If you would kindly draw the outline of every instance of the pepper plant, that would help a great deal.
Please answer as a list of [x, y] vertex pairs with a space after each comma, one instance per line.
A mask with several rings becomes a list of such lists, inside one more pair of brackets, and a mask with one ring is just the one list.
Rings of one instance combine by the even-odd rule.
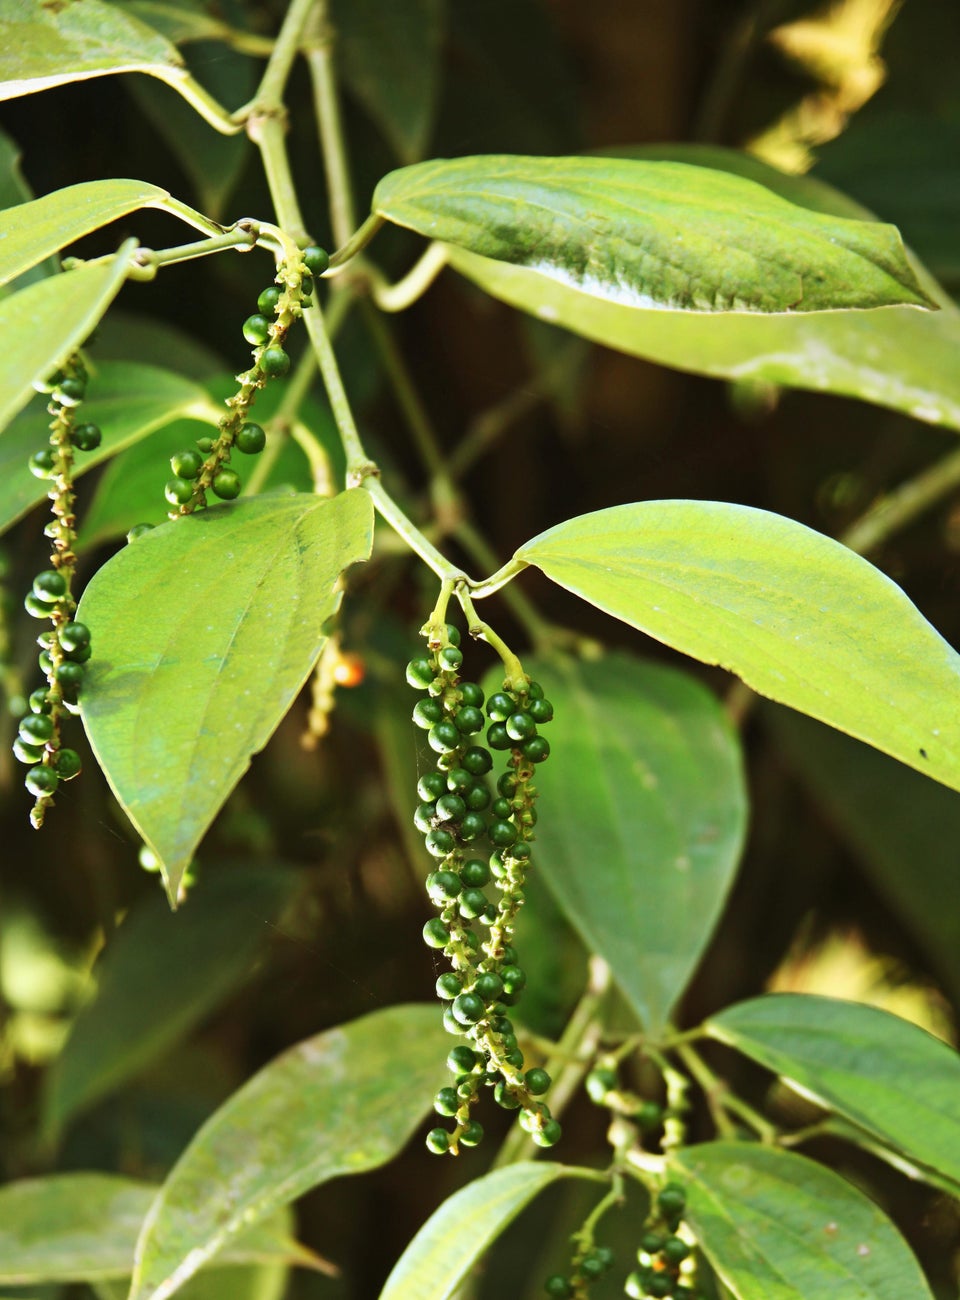
[[[960, 428], [958, 308], [898, 233], [839, 191], [726, 149], [678, 145], [561, 153], [454, 150], [426, 162], [445, 20], [473, 54], [470, 20], [435, 0], [268, 6], [129, 0], [20, 0], [0, 6], [1, 98], [118, 92], [119, 74], [179, 160], [184, 188], [95, 172], [33, 197], [17, 166], [33, 149], [24, 112], [3, 144], [0, 524], [15, 533], [4, 621], [4, 682], [16, 731], [5, 799], [38, 830], [29, 852], [40, 863], [82, 810], [132, 880], [139, 864], [158, 877], [164, 896], [104, 893], [96, 995], [75, 1011], [67, 1037], [29, 1057], [10, 993], [1, 1008], [0, 1077], [11, 1097], [0, 1211], [0, 1288], [87, 1286], [98, 1297], [375, 1295], [390, 1300], [499, 1295], [901, 1300], [952, 1294], [947, 1246], [915, 1253], [918, 1216], [954, 1222], [960, 1185], [960, 1062], [952, 1047], [903, 1017], [847, 997], [696, 985], [697, 968], [724, 939], [748, 831], [743, 733], [752, 718], [807, 761], [810, 785], [869, 841], [870, 822], [845, 778], [867, 746], [920, 809], [943, 809], [960, 788], [960, 657], [896, 582], [865, 557], [957, 485], [957, 452], [888, 490], [839, 540], [782, 512], [699, 493], [656, 500], [610, 468], [600, 503], [566, 483], [538, 507], [550, 466], [533, 463], [513, 435], [529, 383], [467, 429], [438, 435], [443, 337], [422, 313], [435, 294], [510, 324], [538, 358], [537, 386], [573, 424], [582, 342], [731, 382], [755, 404], [790, 386], [855, 398], [949, 430]], [[233, 1077], [162, 1152], [132, 1154], [111, 1104], [247, 978], [264, 920], [320, 955], [333, 998], [279, 979], [269, 996], [299, 1009], [245, 1079]], [[292, 1237], [290, 1206], [321, 1185], [360, 1186], [416, 1136], [402, 1167], [432, 1192], [386, 1264], [362, 1265], [334, 1231]], [[341, 940], [315, 910], [365, 858], [365, 833], [387, 817], [387, 845]], [[413, 972], [375, 995], [365, 981], [387, 961]], [[387, 925], [371, 920], [376, 890], [405, 900]], [[8, 897], [30, 897], [28, 859], [20, 854]], [[289, 833], [308, 807], [312, 840]], [[82, 128], [109, 138], [107, 115]]]

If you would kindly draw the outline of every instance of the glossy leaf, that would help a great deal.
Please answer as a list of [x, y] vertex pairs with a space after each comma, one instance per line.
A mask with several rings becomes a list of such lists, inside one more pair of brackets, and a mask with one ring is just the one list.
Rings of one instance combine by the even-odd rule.
[[311, 1038], [278, 1057], [250, 1080], [204, 1125], [168, 1177], [147, 1218], [140, 1237], [130, 1300], [164, 1300], [240, 1231], [319, 1184], [337, 1176], [360, 1173], [383, 1164], [402, 1148], [422, 1119], [436, 1086], [437, 1070], [449, 1041], [440, 1028], [434, 1007], [398, 1005]]
[[84, 724], [94, 752], [125, 812], [162, 862], [168, 894], [174, 902], [180, 878], [206, 829], [248, 766], [250, 757], [264, 746], [305, 682], [325, 642], [325, 624], [340, 605], [338, 582], [341, 572], [370, 554], [373, 510], [367, 493], [353, 490], [329, 501], [306, 495], [260, 499], [212, 508], [158, 527], [121, 551], [95, 574], [80, 604], [77, 617], [96, 629], [96, 650], [81, 701]]
[[0, 284], [5, 284], [28, 269], [89, 233], [133, 211], [150, 206], [168, 197], [167, 192], [147, 183], [123, 179], [95, 181], [70, 186], [0, 213]]
[[176, 49], [153, 28], [102, 0], [83, 0], [82, 4], [71, 3], [54, 5], [38, 0], [17, 0], [13, 6], [7, 4], [0, 16], [0, 99], [7, 99], [47, 89], [52, 86], [107, 74], [136, 71], [168, 75], [180, 69], [181, 61]]
[[438, 100], [441, 46], [444, 22], [444, 0], [409, 0], [401, 6], [390, 0], [335, 0], [331, 8], [338, 35], [336, 50], [341, 61], [344, 81], [380, 128], [402, 162], [412, 162], [423, 156], [430, 136]]
[[294, 874], [273, 866], [266, 868], [234, 865], [209, 875], [176, 918], [157, 893], [126, 916], [95, 967], [96, 997], [81, 1009], [49, 1077], [45, 1109], [47, 1127], [56, 1132], [78, 1111], [122, 1085], [195, 1025], [247, 977], [268, 926], [289, 899], [297, 882]]
[[629, 308], [679, 311], [784, 313], [887, 306], [895, 304], [934, 305], [912, 271], [894, 227], [832, 218], [786, 202], [764, 187], [734, 175], [679, 163], [588, 157], [553, 159], [494, 155], [427, 162], [388, 174], [375, 189], [372, 209], [390, 221], [484, 257], [531, 269], [544, 281], [556, 281], [588, 297]]
[[168, 40], [177, 45], [193, 41], [226, 40], [231, 34], [232, 28], [211, 13], [211, 7], [200, 0], [110, 0], [113, 7], [139, 20], [159, 32]]
[[931, 1292], [914, 1256], [892, 1222], [866, 1196], [835, 1173], [802, 1156], [750, 1143], [719, 1141], [683, 1149], [672, 1156], [669, 1169], [687, 1187], [688, 1207], [685, 1216], [713, 1267], [736, 1300], [854, 1300], [932, 1300]]
[[60, 275], [48, 277], [0, 301], [0, 334], [5, 341], [0, 367], [0, 431], [4, 430], [9, 421], [28, 401], [35, 383], [48, 377], [84, 342], [122, 286], [127, 274], [130, 254], [136, 246], [136, 240], [130, 240], [107, 263], [87, 265]]
[[[187, 412], [208, 413], [214, 408], [201, 387], [171, 372], [149, 365], [100, 361], [89, 383], [89, 397], [82, 406], [82, 420], [94, 422], [100, 427], [104, 438], [96, 450], [76, 455], [74, 477], [78, 478], [90, 469]], [[32, 475], [28, 466], [29, 456], [47, 444], [50, 417], [46, 411], [47, 399], [37, 396], [0, 437], [0, 530], [4, 530], [47, 497], [48, 484]], [[157, 466], [160, 499], [170, 468], [162, 460]]]
[[541, 729], [551, 746], [551, 757], [537, 772], [540, 818], [537, 825], [536, 861], [564, 913], [592, 951], [605, 959], [648, 1033], [660, 1033], [707, 944], [736, 871], [746, 831], [747, 800], [738, 742], [716, 698], [684, 672], [613, 653], [595, 662], [525, 662], [525, 668], [543, 686], [556, 711], [552, 722]]
[[448, 1300], [487, 1250], [532, 1199], [547, 1187], [564, 1178], [595, 1179], [594, 1171], [555, 1164], [519, 1163], [495, 1171], [472, 1181], [446, 1200], [417, 1233], [391, 1272], [378, 1300]]
[[956, 844], [960, 841], [960, 796], [866, 746], [806, 718], [771, 706], [764, 713], [765, 719], [792, 766], [826, 812], [833, 827], [854, 851], [863, 870], [900, 918], [955, 998], [960, 998], [960, 875], [957, 870]]
[[[137, 1236], [159, 1189], [153, 1185], [106, 1173], [68, 1173], [16, 1181], [0, 1187], [0, 1285], [124, 1278], [131, 1274]], [[223, 1253], [221, 1262], [237, 1264], [277, 1261], [313, 1264], [317, 1258], [291, 1240], [289, 1218], [277, 1213], [241, 1235]]]
[[[794, 313], [790, 315], [702, 314], [640, 310], [597, 298], [523, 267], [495, 261], [450, 245], [448, 252], [453, 267], [494, 297], [604, 345], [669, 366], [730, 380], [755, 380], [851, 396], [896, 409], [923, 421], [960, 429], [960, 375], [955, 360], [960, 343], [960, 311], [917, 265], [915, 269], [925, 289], [936, 297], [941, 310], [931, 313], [900, 307], [871, 312]], [[809, 178], [790, 177], [733, 150], [675, 145], [632, 150], [630, 155], [662, 159], [666, 156], [748, 176], [797, 204], [840, 216], [871, 215], [827, 185]]]
[[643, 502], [603, 510], [559, 524], [521, 547], [515, 558], [541, 568], [551, 579], [592, 604], [685, 654], [736, 673], [754, 690], [863, 740], [951, 787], [960, 790], [960, 714], [953, 703], [960, 695], [960, 657], [922, 616], [897, 585], [846, 547], [792, 520], [754, 508], [712, 501]]
[[[21, 172], [21, 149], [5, 132], [0, 131], [0, 208], [5, 210], [24, 204], [34, 197]], [[15, 282], [0, 292], [0, 296], [13, 292], [49, 275], [59, 272], [59, 261], [51, 257], [19, 276]]]
[[960, 1190], [960, 1056], [943, 1042], [902, 1018], [866, 1005], [812, 995], [778, 993], [734, 1005], [705, 1022], [708, 1035], [726, 1043], [780, 1075], [792, 1088], [842, 1116], [915, 1164], [941, 1174]]

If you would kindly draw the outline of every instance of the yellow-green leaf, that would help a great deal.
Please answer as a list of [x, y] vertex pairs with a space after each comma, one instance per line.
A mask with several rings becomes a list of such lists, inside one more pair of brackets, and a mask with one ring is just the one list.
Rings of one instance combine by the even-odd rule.
[[734, 672], [756, 691], [851, 734], [949, 786], [960, 790], [960, 659], [894, 582], [846, 547], [794, 521], [759, 509], [713, 501], [645, 501], [603, 510], [558, 524], [521, 547], [515, 559], [538, 567], [554, 581], [603, 610], [683, 653]]
[[790, 313], [900, 305], [937, 306], [915, 277], [895, 227], [828, 216], [791, 203], [745, 177], [681, 163], [594, 157], [546, 158], [495, 155], [426, 162], [390, 173], [376, 186], [372, 210], [387, 220], [480, 256], [524, 268], [587, 297], [631, 309], [704, 312]]
[[350, 491], [329, 501], [306, 494], [255, 499], [214, 507], [158, 527], [119, 552], [92, 578], [76, 615], [93, 629], [95, 649], [81, 703], [84, 723], [97, 759], [130, 819], [161, 860], [169, 896], [175, 901], [179, 880], [203, 834], [257, 752], [266, 743], [307, 678], [325, 642], [325, 624], [340, 606], [340, 573], [370, 554], [373, 509], [365, 491]]

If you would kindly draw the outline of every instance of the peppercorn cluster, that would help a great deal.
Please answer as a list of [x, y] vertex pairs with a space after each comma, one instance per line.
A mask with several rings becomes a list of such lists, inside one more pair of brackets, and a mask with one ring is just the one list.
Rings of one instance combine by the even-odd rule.
[[587, 1296], [590, 1284], [600, 1278], [612, 1268], [615, 1258], [613, 1250], [606, 1246], [592, 1246], [591, 1248], [577, 1255], [572, 1262], [569, 1275], [555, 1274], [547, 1278], [543, 1288], [547, 1295], [565, 1300], [577, 1300]]
[[93, 423], [77, 423], [75, 411], [86, 395], [88, 373], [82, 357], [75, 353], [60, 371], [36, 387], [49, 395], [48, 412], [51, 418], [48, 446], [30, 456], [29, 468], [36, 477], [48, 481], [52, 518], [44, 530], [51, 543], [50, 568], [37, 574], [23, 603], [29, 614], [52, 625], [38, 636], [39, 664], [47, 683], [30, 694], [29, 711], [21, 720], [13, 750], [18, 760], [30, 766], [24, 784], [35, 799], [30, 822], [39, 828], [60, 782], [76, 777], [82, 768], [78, 752], [61, 744], [61, 724], [64, 714], [79, 712], [78, 696], [85, 674], [85, 665], [91, 654], [91, 630], [72, 618], [77, 605], [71, 590], [75, 572], [74, 453], [94, 451], [102, 442], [102, 430]]
[[[264, 288], [257, 298], [257, 312], [247, 318], [242, 327], [244, 338], [253, 348], [253, 366], [238, 376], [238, 391], [226, 401], [227, 411], [219, 422], [217, 438], [200, 437], [193, 446], [173, 455], [170, 462], [174, 477], [167, 481], [163, 494], [171, 507], [171, 519], [206, 506], [208, 491], [225, 502], [239, 497], [242, 486], [239, 474], [229, 465], [234, 449], [247, 457], [259, 454], [266, 446], [266, 435], [261, 426], [246, 419], [258, 393], [270, 379], [287, 375], [291, 361], [283, 346], [289, 328], [311, 302], [315, 276], [322, 275], [330, 263], [327, 253], [317, 246], [309, 246], [293, 262], [279, 265], [275, 282]], [[131, 540], [151, 526], [138, 524], [132, 531]]]
[[626, 1278], [625, 1293], [634, 1300], [698, 1300], [702, 1293], [695, 1287], [696, 1263], [690, 1243], [678, 1233], [686, 1207], [686, 1190], [680, 1183], [668, 1182], [657, 1194], [641, 1238], [637, 1256], [639, 1267]]
[[[437, 994], [446, 1004], [442, 1018], [446, 1030], [467, 1040], [452, 1049], [446, 1062], [455, 1080], [436, 1094], [435, 1112], [454, 1121], [452, 1129], [436, 1127], [427, 1136], [427, 1148], [437, 1154], [477, 1145], [483, 1136], [482, 1125], [471, 1116], [484, 1088], [492, 1088], [495, 1101], [504, 1109], [521, 1111], [520, 1122], [540, 1147], [557, 1143], [562, 1131], [542, 1098], [552, 1082], [543, 1068], [527, 1068], [509, 1011], [519, 1000], [526, 978], [512, 943], [516, 917], [524, 899], [524, 883], [531, 856], [530, 844], [536, 822], [534, 768], [549, 756], [549, 744], [537, 730], [552, 719], [553, 708], [535, 681], [503, 688], [486, 700], [479, 684], [460, 679], [462, 659], [457, 628], [448, 625], [429, 655], [415, 659], [406, 667], [409, 684], [424, 693], [413, 710], [413, 721], [424, 730], [437, 765], [420, 778], [415, 822], [436, 865], [426, 879], [427, 894], [440, 913], [424, 926], [425, 943], [445, 956], [452, 967], [437, 978]], [[488, 783], [494, 764], [491, 750], [503, 752], [508, 758], [493, 795]], [[478, 742], [486, 727], [486, 744]]]

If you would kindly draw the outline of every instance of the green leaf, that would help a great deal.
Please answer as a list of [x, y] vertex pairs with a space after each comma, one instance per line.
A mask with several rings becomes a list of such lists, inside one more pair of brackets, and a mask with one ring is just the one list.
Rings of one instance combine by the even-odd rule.
[[377, 1167], [398, 1153], [417, 1127], [430, 1103], [445, 1048], [435, 1009], [410, 1005], [385, 1009], [307, 1040], [275, 1059], [243, 1086], [201, 1129], [170, 1174], [146, 1219], [139, 1242], [130, 1300], [163, 1300], [243, 1229], [328, 1179]]
[[792, 1088], [845, 1118], [918, 1166], [940, 1173], [960, 1190], [960, 1056], [940, 1040], [897, 1016], [862, 1004], [813, 995], [777, 993], [739, 1003], [704, 1022], [706, 1032], [780, 1075]]
[[686, 164], [591, 157], [557, 159], [493, 155], [423, 163], [388, 174], [376, 187], [372, 207], [381, 217], [477, 255], [533, 270], [545, 282], [556, 281], [590, 298], [630, 308], [678, 311], [787, 313], [906, 304], [936, 306], [911, 269], [897, 231], [891, 226], [829, 217], [792, 204], [745, 178]]
[[[925, 289], [937, 298], [941, 309], [933, 314], [900, 307], [871, 312], [796, 313], [789, 315], [674, 313], [630, 307], [595, 297], [526, 268], [492, 260], [452, 246], [448, 250], [452, 266], [492, 296], [606, 346], [668, 366], [730, 380], [754, 380], [851, 396], [895, 409], [924, 421], [960, 430], [960, 371], [955, 363], [960, 341], [960, 311], [917, 265], [915, 269]], [[731, 150], [670, 146], [669, 153], [680, 159], [747, 175], [798, 204], [839, 215], [870, 215], [830, 187], [807, 178], [789, 177]], [[662, 159], [664, 147], [633, 152]]]
[[5, 341], [0, 368], [0, 432], [27, 401], [36, 383], [48, 377], [84, 342], [124, 283], [129, 267], [130, 254], [136, 247], [136, 240], [130, 239], [107, 263], [86, 265], [63, 274], [48, 277], [0, 301], [0, 334]]
[[85, 235], [135, 210], [153, 205], [169, 196], [167, 192], [147, 183], [129, 180], [102, 180], [73, 185], [0, 213], [0, 284], [4, 284]]
[[212, 14], [208, 5], [201, 0], [134, 0], [111, 0], [112, 7], [141, 21], [162, 34], [166, 39], [175, 44], [181, 44], [194, 41], [223, 40], [229, 38], [233, 30], [230, 26]]
[[[0, 130], [0, 209], [9, 209], [29, 201], [34, 197], [21, 172], [21, 151], [19, 145], [4, 132]], [[58, 272], [60, 268], [58, 259], [51, 257], [21, 275], [13, 285], [8, 285], [4, 293], [13, 292], [47, 276]]]
[[96, 648], [81, 703], [84, 723], [94, 752], [125, 812], [164, 865], [164, 877], [171, 903], [176, 899], [180, 879], [206, 829], [248, 766], [251, 755], [264, 746], [307, 678], [325, 642], [325, 624], [340, 606], [339, 574], [370, 554], [373, 508], [365, 491], [349, 491], [329, 501], [308, 495], [258, 499], [208, 509], [158, 527], [118, 553], [92, 578], [76, 615], [93, 628]]
[[928, 780], [874, 750], [799, 715], [770, 707], [763, 714], [788, 760], [825, 810], [831, 824], [856, 854], [865, 872], [928, 957], [955, 1000], [960, 1000], [960, 876], [957, 871], [956, 845], [960, 840], [960, 795]]
[[[89, 383], [89, 398], [82, 406], [82, 420], [97, 423], [103, 433], [102, 443], [96, 450], [78, 455], [75, 462], [76, 479], [97, 465], [187, 412], [216, 412], [203, 389], [180, 376], [151, 365], [100, 361]], [[0, 438], [0, 531], [6, 529], [47, 497], [48, 485], [29, 472], [28, 457], [47, 444], [50, 418], [46, 410], [47, 399], [38, 396], [13, 422]], [[163, 485], [169, 476], [169, 465], [162, 461], [155, 466], [159, 482], [158, 494], [162, 502]]]
[[[124, 1278], [131, 1274], [138, 1233], [159, 1189], [153, 1185], [105, 1173], [68, 1173], [17, 1181], [0, 1187], [0, 1285]], [[312, 1264], [316, 1257], [291, 1240], [287, 1216], [275, 1214], [232, 1242], [220, 1260], [235, 1264], [283, 1261]]]
[[960, 658], [892, 581], [846, 547], [794, 521], [750, 507], [711, 501], [649, 501], [606, 509], [567, 521], [539, 535], [516, 552], [517, 561], [538, 566], [554, 581], [603, 610], [685, 654], [736, 673], [754, 690], [859, 738], [955, 789], [960, 789], [960, 715], [954, 705], [960, 686]]
[[378, 1300], [447, 1300], [471, 1271], [476, 1263], [529, 1202], [544, 1189], [563, 1178], [598, 1179], [595, 1171], [554, 1164], [518, 1163], [475, 1179], [446, 1200], [417, 1233], [391, 1272]]
[[542, 730], [551, 743], [551, 758], [537, 771], [541, 817], [537, 826], [536, 859], [563, 912], [591, 950], [604, 958], [649, 1034], [661, 1032], [707, 944], [736, 870], [746, 831], [747, 800], [737, 738], [714, 696], [684, 672], [612, 653], [593, 663], [524, 661], [526, 670], [540, 682], [555, 709], [554, 720]]
[[682, 1149], [671, 1157], [669, 1170], [686, 1184], [688, 1195], [687, 1219], [714, 1269], [737, 1300], [901, 1300], [932, 1300], [931, 1292], [914, 1256], [892, 1222], [866, 1197], [837, 1174], [800, 1155], [742, 1142], [714, 1142]]
[[289, 899], [296, 884], [295, 874], [281, 869], [232, 865], [229, 869], [211, 873], [176, 918], [157, 893], [125, 917], [95, 968], [96, 997], [82, 1008], [48, 1078], [44, 1120], [49, 1131], [57, 1132], [73, 1115], [123, 1084], [195, 1025], [233, 989], [247, 977], [268, 925]]
[[57, 85], [107, 74], [140, 71], [171, 78], [180, 70], [181, 60], [176, 48], [151, 27], [101, 0], [54, 4], [38, 0], [7, 0], [0, 18], [0, 100], [37, 92]]
[[411, 163], [422, 157], [430, 138], [438, 99], [441, 45], [444, 23], [444, 0], [409, 0], [401, 6], [393, 0], [334, 0], [332, 14], [338, 37], [336, 49], [345, 83], [373, 119], [402, 161]]

